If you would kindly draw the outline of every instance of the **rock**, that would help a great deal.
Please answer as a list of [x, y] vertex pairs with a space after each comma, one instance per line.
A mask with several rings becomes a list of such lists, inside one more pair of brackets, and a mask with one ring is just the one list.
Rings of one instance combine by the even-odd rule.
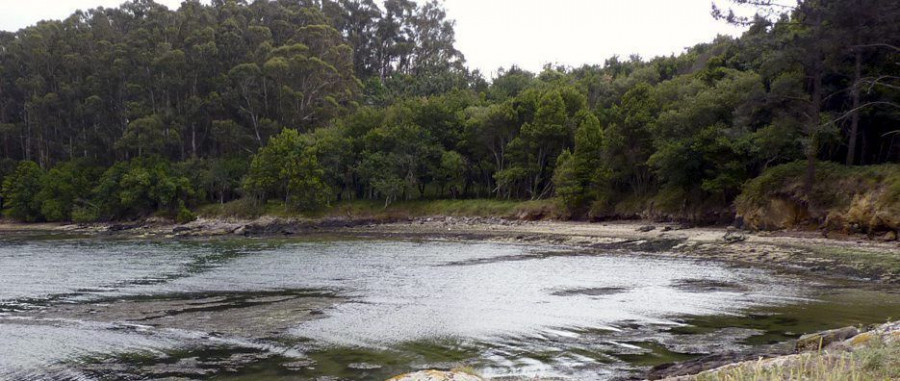
[[281, 363], [282, 367], [292, 371], [298, 371], [311, 368], [317, 363], [313, 360], [309, 359], [300, 360], [286, 363]]
[[467, 373], [461, 372], [446, 371], [428, 370], [410, 373], [391, 378], [387, 381], [484, 381], [481, 377]]
[[363, 362], [359, 363], [352, 363], [347, 365], [348, 369], [361, 370], [373, 370], [382, 368], [382, 366], [381, 365], [366, 363], [361, 363]]
[[897, 232], [891, 231], [882, 236], [880, 240], [887, 242], [896, 241], [898, 238]]
[[[695, 359], [677, 363], [664, 364], [653, 367], [646, 376], [647, 380], [673, 379], [680, 379], [681, 376], [695, 375], [702, 372], [718, 368], [723, 366], [753, 359], [753, 356], [732, 352], [727, 353], [708, 355]], [[689, 377], [685, 379], [693, 379]]]
[[642, 232], [648, 232], [652, 231], [656, 229], [656, 227], [651, 225], [645, 225], [647, 226], [642, 226], [637, 229], [637, 231]]
[[240, 353], [236, 354], [232, 354], [225, 363], [232, 365], [232, 366], [237, 365], [243, 366], [244, 365], [252, 364], [266, 358], [271, 357], [271, 355], [267, 353], [258, 354], [250, 353]]
[[891, 343], [900, 341], [900, 322], [893, 322], [881, 325], [867, 332], [864, 332], [846, 340], [843, 343], [846, 348], [854, 349], [867, 346], [877, 342]]
[[875, 333], [871, 332], [865, 332], [846, 340], [845, 343], [849, 348], [856, 348], [865, 346], [869, 344], [878, 337]]
[[176, 374], [178, 375], [197, 376], [205, 376], [216, 372], [210, 369], [204, 369], [196, 356], [190, 358], [181, 359], [176, 363], [172, 364], [168, 363], [158, 364], [148, 367], [142, 368], [142, 373], [152, 376], [160, 376]]
[[740, 231], [729, 228], [723, 237], [723, 240], [727, 243], [731, 243], [742, 242], [746, 240], [747, 238], [743, 231]]
[[140, 227], [140, 225], [138, 224], [116, 224], [109, 226], [107, 230], [110, 231], [116, 232], [121, 231], [131, 230]]
[[189, 227], [185, 226], [181, 225], [182, 226], [177, 226], [172, 229], [173, 234], [174, 233], [178, 233], [190, 231], [193, 230]]
[[798, 352], [811, 351], [817, 351], [825, 348], [833, 343], [844, 341], [857, 335], [860, 333], [858, 329], [854, 327], [845, 327], [837, 329], [825, 331], [817, 333], [804, 335], [799, 338], [796, 343], [795, 348]]

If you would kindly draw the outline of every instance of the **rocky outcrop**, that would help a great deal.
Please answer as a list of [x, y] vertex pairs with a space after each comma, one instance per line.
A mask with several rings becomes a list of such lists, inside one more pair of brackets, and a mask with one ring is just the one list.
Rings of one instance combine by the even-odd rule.
[[813, 351], [830, 355], [839, 356], [843, 353], [852, 352], [879, 343], [900, 343], [900, 322], [885, 324], [862, 333], [856, 327], [846, 327], [802, 336], [795, 344], [795, 350], [801, 353], [787, 354], [776, 356], [767, 355], [751, 359], [745, 358], [723, 364], [723, 358], [729, 356], [712, 356], [678, 364], [671, 364], [653, 369], [647, 378], [651, 380], [678, 381], [690, 381], [695, 380], [700, 376], [709, 376], [705, 378], [718, 379], [717, 375], [739, 368], [768, 369], [802, 366], [809, 359], [810, 353], [802, 353]]
[[840, 342], [853, 337], [860, 333], [858, 329], [854, 327], [846, 327], [838, 329], [830, 330], [817, 333], [804, 335], [799, 338], [796, 343], [795, 348], [796, 352], [815, 351], [821, 350], [835, 343]]
[[425, 370], [412, 373], [405, 374], [391, 378], [386, 381], [566, 381], [571, 379], [566, 378], [550, 377], [552, 378], [542, 377], [510, 376], [505, 376], [490, 378], [484, 378], [469, 372], [461, 371], [451, 371]]
[[417, 372], [405, 374], [391, 378], [387, 381], [484, 381], [484, 379], [478, 376], [469, 373], [452, 371], [425, 370]]

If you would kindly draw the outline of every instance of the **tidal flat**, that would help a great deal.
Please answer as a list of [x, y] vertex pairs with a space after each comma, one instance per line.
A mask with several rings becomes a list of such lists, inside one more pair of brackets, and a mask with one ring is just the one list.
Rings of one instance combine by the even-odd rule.
[[[621, 238], [571, 235], [564, 239], [539, 232], [558, 225], [527, 224], [501, 228], [513, 232], [478, 238], [460, 226], [425, 222], [355, 228], [323, 233], [268, 236], [183, 237], [81, 234], [70, 229], [4, 234], [0, 240], [0, 332], [0, 378], [25, 379], [329, 379], [374, 380], [421, 369], [471, 369], [487, 377], [558, 377], [585, 380], [642, 378], [652, 366], [719, 353], [751, 354], [787, 351], [783, 343], [805, 333], [844, 326], [880, 323], [900, 315], [900, 293], [893, 285], [847, 277], [823, 277], [814, 272], [753, 265], [746, 262], [686, 255], [682, 246], [715, 234], [702, 231], [687, 238], [667, 237], [671, 241], [635, 240], [634, 235], [651, 234], [621, 227]], [[575, 233], [592, 227], [572, 224]], [[403, 234], [417, 228], [422, 234]]]

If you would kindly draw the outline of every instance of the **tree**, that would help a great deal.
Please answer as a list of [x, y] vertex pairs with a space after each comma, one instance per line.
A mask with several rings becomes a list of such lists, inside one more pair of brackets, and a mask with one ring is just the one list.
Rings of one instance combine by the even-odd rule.
[[184, 209], [195, 202], [196, 193], [189, 179], [176, 173], [169, 162], [156, 158], [149, 157], [120, 162], [106, 170], [102, 175], [93, 191], [92, 201], [96, 209], [94, 213], [99, 219], [114, 220], [126, 217], [144, 216], [159, 211], [174, 217], [183, 213]]
[[437, 169], [435, 179], [440, 188], [439, 194], [443, 197], [445, 188], [449, 187], [451, 198], [456, 199], [459, 195], [460, 191], [463, 186], [463, 181], [466, 169], [465, 158], [457, 152], [453, 151], [444, 151], [441, 156], [441, 160], [440, 165]]
[[[426, 130], [416, 125], [407, 123], [401, 124], [391, 123], [369, 131], [363, 139], [364, 146], [357, 172], [363, 181], [369, 184], [370, 190], [380, 194], [388, 204], [400, 198], [409, 198], [413, 190], [418, 190], [420, 197], [424, 195], [427, 186], [433, 179], [436, 168], [440, 165], [441, 155], [440, 148]], [[400, 118], [389, 122], [401, 122]]]
[[281, 134], [275, 136], [253, 157], [248, 174], [243, 181], [243, 190], [260, 202], [273, 197], [279, 197], [284, 200], [285, 205], [304, 211], [316, 209], [327, 204], [330, 198], [330, 191], [324, 180], [325, 173], [319, 163], [313, 146], [294, 129], [284, 129]]
[[516, 122], [516, 115], [515, 111], [510, 103], [502, 103], [483, 107], [479, 106], [474, 106], [467, 109], [466, 138], [471, 151], [486, 150], [490, 155], [494, 163], [494, 168], [498, 171], [504, 170], [507, 162], [506, 155], [506, 149], [510, 143], [517, 135], [519, 131], [519, 127]]
[[[762, 14], [754, 18], [736, 16], [733, 10], [726, 12], [714, 5], [713, 15], [730, 22], [743, 25], [771, 23], [782, 13], [772, 29], [779, 43], [773, 55], [781, 72], [794, 72], [802, 74], [806, 97], [792, 99], [803, 103], [803, 131], [807, 171], [804, 186], [807, 194], [811, 193], [815, 176], [815, 162], [819, 156], [824, 134], [838, 122], [850, 119], [845, 163], [851, 164], [856, 161], [861, 110], [872, 107], [895, 107], [900, 109], [900, 104], [884, 99], [863, 103], [861, 99], [863, 84], [863, 56], [869, 49], [886, 48], [900, 52], [892, 42], [897, 41], [897, 25], [900, 20], [900, 10], [890, 2], [867, 1], [859, 2], [841, 0], [837, 1], [807, 0], [801, 1], [791, 8], [769, 0], [731, 0], [738, 5], [752, 7]], [[848, 109], [834, 115], [828, 102], [844, 93], [849, 94]], [[847, 84], [838, 84], [826, 77], [841, 72], [851, 79]], [[850, 65], [840, 63], [842, 57], [848, 55], [852, 57]], [[875, 74], [875, 78], [890, 79], [892, 75]]]
[[612, 183], [626, 186], [630, 192], [636, 195], [646, 195], [651, 189], [652, 174], [647, 162], [653, 151], [652, 136], [650, 132], [658, 112], [658, 105], [652, 94], [653, 90], [649, 84], [644, 83], [636, 86], [627, 92], [622, 98], [621, 105], [617, 109], [616, 121], [608, 127], [604, 137], [604, 165], [609, 169], [610, 179]]
[[72, 220], [73, 211], [88, 207], [94, 183], [99, 176], [98, 169], [82, 161], [72, 161], [62, 163], [51, 169], [42, 178], [40, 192], [35, 196], [41, 205], [41, 213], [47, 221], [55, 222]]
[[566, 150], [559, 156], [553, 178], [557, 195], [565, 208], [572, 217], [578, 217], [584, 214], [590, 203], [597, 200], [605, 191], [604, 186], [599, 180], [603, 175], [601, 171], [601, 162], [603, 155], [603, 130], [597, 117], [590, 113], [583, 111], [579, 117], [581, 121], [575, 135], [575, 142], [574, 151]]
[[153, 115], [132, 121], [128, 126], [124, 134], [116, 144], [117, 148], [128, 153], [136, 153], [135, 157], [139, 157], [147, 155], [162, 155], [166, 153], [168, 147], [180, 141], [179, 132], [171, 127], [166, 125], [158, 115]]
[[21, 221], [30, 222], [40, 221], [42, 219], [41, 210], [41, 201], [37, 196], [41, 189], [41, 183], [45, 174], [38, 164], [32, 161], [22, 161], [11, 175], [6, 176], [2, 185], [2, 193], [8, 216]]

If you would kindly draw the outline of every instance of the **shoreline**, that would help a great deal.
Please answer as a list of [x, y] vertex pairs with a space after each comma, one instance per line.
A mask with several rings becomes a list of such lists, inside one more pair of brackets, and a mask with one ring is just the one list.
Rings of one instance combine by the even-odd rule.
[[[302, 220], [265, 218], [249, 221], [235, 220], [201, 219], [187, 224], [179, 225], [163, 221], [150, 221], [126, 224], [119, 223], [70, 225], [60, 224], [25, 224], [0, 222], [0, 233], [48, 234], [135, 239], [208, 239], [226, 237], [268, 238], [275, 237], [295, 238], [325, 236], [382, 239], [408, 239], [565, 245], [592, 254], [651, 256], [721, 262], [733, 265], [760, 268], [837, 280], [847, 280], [878, 287], [900, 284], [900, 243], [865, 240], [862, 236], [827, 238], [814, 231], [746, 232], [724, 227], [690, 227], [672, 223], [654, 223], [646, 221], [620, 221], [596, 223], [551, 221], [531, 221], [473, 217], [427, 217], [392, 221], [361, 219]], [[685, 366], [706, 371], [722, 366], [733, 367], [747, 360], [722, 354], [727, 360], [714, 357], [671, 365], [671, 370], [683, 372], [679, 374], [657, 373], [654, 378], [685, 377]], [[775, 359], [796, 354], [764, 353], [765, 357]]]
[[591, 222], [438, 216], [391, 219], [357, 218], [295, 219], [264, 217], [253, 220], [223, 219], [201, 219], [185, 224], [176, 224], [169, 221], [152, 219], [136, 222], [73, 224], [0, 222], [0, 233], [43, 234], [63, 234], [140, 239], [195, 239], [225, 237], [265, 238], [270, 237], [298, 238], [327, 235], [342, 237], [470, 241], [475, 240], [511, 243], [560, 244], [595, 253], [631, 254], [718, 261], [740, 265], [879, 284], [900, 284], [900, 242], [870, 239], [863, 235], [826, 235], [821, 231], [770, 231], [753, 232], [718, 226], [698, 227], [674, 223], [631, 220]]

